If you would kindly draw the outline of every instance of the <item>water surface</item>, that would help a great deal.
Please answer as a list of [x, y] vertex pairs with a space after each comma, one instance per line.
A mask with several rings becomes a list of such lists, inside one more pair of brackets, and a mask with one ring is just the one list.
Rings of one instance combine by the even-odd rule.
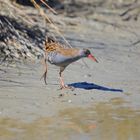
[[119, 98], [113, 98], [108, 102], [103, 102], [97, 103], [88, 107], [82, 108], [84, 107], [67, 108], [69, 109], [61, 110], [56, 116], [50, 117], [41, 117], [35, 121], [29, 122], [25, 122], [20, 120], [9, 118], [0, 118], [0, 139], [5, 140], [27, 140], [31, 139], [38, 140], [47, 140], [45, 139], [53, 140], [57, 139], [58, 140], [76, 140], [74, 139], [87, 140], [101, 139], [108, 140], [140, 140], [140, 110], [135, 110], [127, 106], [127, 103], [123, 99]]

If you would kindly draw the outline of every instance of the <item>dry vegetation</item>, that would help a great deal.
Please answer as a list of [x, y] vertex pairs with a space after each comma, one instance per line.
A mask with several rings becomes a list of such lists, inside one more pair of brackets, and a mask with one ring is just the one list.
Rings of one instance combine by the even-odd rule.
[[[32, 3], [28, 0], [23, 1], [21, 0], [0, 0], [0, 58], [2, 63], [5, 60], [18, 60], [22, 58], [33, 58], [31, 59], [39, 58], [43, 56], [43, 50], [42, 46], [46, 36], [50, 31], [50, 27], [48, 23], [41, 15], [37, 9], [33, 8]], [[49, 4], [55, 9], [57, 9], [58, 15], [63, 14], [64, 16], [71, 17], [75, 18], [79, 16], [83, 16], [85, 18], [94, 20], [108, 24], [110, 24], [113, 26], [117, 26], [107, 21], [112, 16], [117, 16], [120, 21], [124, 22], [133, 20], [137, 21], [140, 13], [140, 4], [139, 0], [115, 0], [117, 1], [111, 0], [70, 0], [72, 1], [66, 0], [60, 0], [58, 1], [49, 1]], [[43, 6], [39, 0], [35, 1]], [[139, 39], [138, 41], [134, 43], [139, 43]], [[25, 4], [27, 6], [21, 6]], [[57, 21], [58, 23], [62, 21]]]

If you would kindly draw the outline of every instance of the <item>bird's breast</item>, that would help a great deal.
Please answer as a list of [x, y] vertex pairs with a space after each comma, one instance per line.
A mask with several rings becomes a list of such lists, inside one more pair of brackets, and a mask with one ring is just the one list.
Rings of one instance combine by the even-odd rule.
[[53, 52], [49, 52], [48, 55], [47, 59], [49, 63], [50, 62], [52, 64], [59, 66], [66, 66], [75, 61], [81, 58], [81, 57], [77, 55], [78, 56], [68, 56], [58, 53], [54, 51]]

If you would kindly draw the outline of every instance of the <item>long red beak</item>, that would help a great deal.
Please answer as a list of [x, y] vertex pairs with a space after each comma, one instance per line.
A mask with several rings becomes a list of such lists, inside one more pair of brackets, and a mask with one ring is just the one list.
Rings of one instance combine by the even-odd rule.
[[98, 63], [97, 59], [91, 54], [90, 55], [89, 53], [88, 58]]

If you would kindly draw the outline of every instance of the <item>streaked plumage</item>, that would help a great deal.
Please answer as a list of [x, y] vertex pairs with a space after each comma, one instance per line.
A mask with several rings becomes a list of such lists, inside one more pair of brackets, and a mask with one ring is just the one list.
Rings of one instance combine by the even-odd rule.
[[[60, 71], [59, 74], [60, 78], [61, 88], [66, 88], [66, 86], [64, 84], [63, 80], [61, 76], [61, 74], [67, 66], [73, 62], [74, 62], [80, 59], [80, 58], [87, 57], [91, 58], [92, 59], [97, 62], [98, 62], [95, 58], [95, 57], [91, 55], [90, 51], [87, 49], [68, 48], [66, 48], [61, 44], [57, 42], [56, 42], [50, 38], [49, 37], [46, 41], [45, 46], [45, 52], [46, 50], [45, 54], [46, 54], [45, 58], [45, 62], [47, 61], [52, 64], [60, 67]], [[46, 65], [46, 69], [42, 77], [44, 77], [44, 80], [46, 84], [47, 65], [47, 62]]]

